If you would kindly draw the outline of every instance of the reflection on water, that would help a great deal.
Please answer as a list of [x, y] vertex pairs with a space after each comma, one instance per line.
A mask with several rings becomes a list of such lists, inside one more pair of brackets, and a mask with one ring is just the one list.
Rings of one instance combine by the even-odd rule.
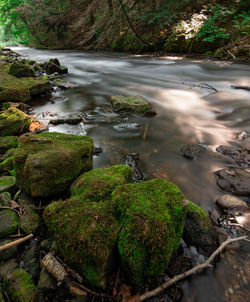
[[[67, 80], [76, 84], [76, 88], [63, 92], [57, 92], [50, 101], [42, 104], [34, 104], [36, 113], [47, 112], [57, 113], [63, 115], [82, 112], [84, 116], [83, 122], [76, 126], [64, 124], [51, 127], [49, 131], [55, 131], [85, 135], [89, 135], [95, 140], [95, 145], [103, 147], [103, 153], [94, 157], [94, 167], [103, 167], [113, 164], [120, 164], [125, 163], [127, 153], [139, 152], [145, 169], [150, 177], [158, 177], [177, 183], [187, 198], [209, 210], [213, 210], [215, 198], [223, 193], [216, 185], [213, 171], [226, 167], [229, 163], [214, 151], [219, 145], [228, 144], [235, 141], [235, 133], [240, 130], [250, 132], [249, 112], [250, 104], [250, 92], [232, 89], [231, 85], [250, 85], [250, 70], [248, 65], [196, 60], [183, 60], [179, 58], [165, 58], [157, 59], [140, 56], [131, 56], [118, 54], [86, 53], [67, 51], [50, 51], [19, 48], [18, 52], [37, 60], [44, 61], [52, 57], [57, 57], [63, 65], [67, 65], [70, 73]], [[236, 270], [227, 276], [223, 283], [223, 270], [231, 270], [226, 255], [215, 271], [204, 273], [202, 277], [190, 280], [185, 290], [184, 301], [237, 301], [230, 298], [235, 296], [226, 288], [235, 278]], [[110, 111], [109, 97], [116, 94], [133, 95], [139, 94], [151, 101], [158, 115], [153, 118], [131, 117], [121, 116]], [[179, 151], [182, 145], [200, 143], [208, 145], [209, 151], [205, 158], [189, 161], [183, 158]], [[237, 251], [234, 257], [241, 257], [241, 266], [250, 250]], [[211, 89], [191, 86], [200, 83], [205, 83], [215, 88], [218, 92]], [[213, 291], [214, 299], [208, 298]]]

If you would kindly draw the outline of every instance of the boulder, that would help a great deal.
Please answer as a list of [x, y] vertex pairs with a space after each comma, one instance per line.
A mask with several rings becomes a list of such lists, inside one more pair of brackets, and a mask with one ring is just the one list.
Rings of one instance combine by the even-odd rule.
[[250, 150], [246, 148], [242, 148], [235, 146], [220, 146], [215, 150], [224, 156], [232, 162], [239, 166], [244, 167], [250, 167]]
[[231, 168], [227, 169], [219, 170], [213, 173], [217, 176], [217, 185], [225, 191], [237, 195], [247, 196], [250, 195], [250, 173], [248, 169], [238, 168]]
[[18, 78], [27, 77], [35, 77], [35, 73], [33, 69], [29, 66], [31, 65], [20, 63], [22, 62], [15, 61], [14, 62], [10, 64], [8, 71], [8, 75], [9, 74], [13, 76]]
[[216, 199], [216, 202], [217, 206], [225, 212], [232, 211], [236, 211], [240, 210], [241, 211], [245, 211], [250, 210], [250, 207], [246, 202], [235, 196], [227, 194], [225, 194]]
[[207, 149], [204, 145], [200, 144], [191, 144], [189, 145], [188, 145], [181, 147], [180, 151], [182, 156], [186, 158], [187, 159], [192, 160], [196, 158], [199, 158], [203, 156], [207, 153]]
[[138, 284], [146, 280], [151, 282], [156, 276], [160, 276], [166, 269], [173, 253], [178, 249], [182, 235], [185, 216], [184, 196], [177, 186], [164, 180], [155, 179], [134, 184], [128, 184], [118, 187], [113, 193], [113, 201], [117, 208], [118, 213], [120, 217], [121, 229], [118, 241], [118, 250], [121, 262], [121, 267], [126, 273], [127, 277], [131, 283]]
[[16, 136], [3, 136], [5, 137], [0, 137], [0, 155], [4, 154], [5, 153], [10, 149], [12, 148], [16, 148], [18, 144], [18, 137]]
[[45, 292], [45, 293], [51, 290], [55, 290], [57, 287], [57, 283], [55, 279], [50, 275], [44, 267], [41, 270], [37, 287], [43, 292]]
[[152, 116], [156, 115], [156, 113], [152, 108], [151, 104], [143, 97], [138, 95], [136, 96], [132, 96], [128, 97], [120, 95], [116, 95], [111, 97], [111, 103], [113, 111], [115, 112], [124, 113], [122, 112], [136, 114], [144, 116]]
[[0, 238], [4, 238], [4, 237], [12, 234], [16, 232], [18, 227], [18, 217], [17, 213], [12, 210], [3, 210], [1, 211], [0, 212]]
[[15, 169], [16, 172], [17, 186], [24, 191], [34, 197], [45, 197], [57, 195], [67, 190], [69, 186], [82, 172], [90, 170], [92, 167], [92, 161], [93, 143], [92, 139], [86, 136], [81, 136], [58, 133], [53, 133], [27, 134], [21, 136], [19, 145], [14, 155]]
[[112, 191], [119, 185], [127, 183], [132, 182], [132, 171], [130, 167], [123, 165], [117, 165], [109, 168], [103, 169], [94, 169], [79, 176], [71, 186], [70, 189], [72, 196], [77, 195], [81, 196], [82, 199], [90, 201], [97, 202], [104, 201], [111, 198]]
[[208, 212], [195, 204], [189, 201], [188, 202], [188, 207], [184, 225], [183, 240], [189, 245], [194, 245], [201, 254], [207, 256], [207, 257], [217, 248], [219, 244], [218, 237], [208, 213]]
[[13, 176], [2, 176], [4, 177], [0, 177], [0, 193], [7, 191], [12, 192], [16, 191], [15, 190], [16, 184], [16, 178]]
[[35, 95], [39, 95], [52, 89], [52, 87], [49, 81], [45, 79], [26, 77], [28, 78], [23, 78], [20, 80], [23, 85], [28, 89], [31, 96]]
[[2, 263], [0, 263], [0, 278], [6, 278], [8, 275], [9, 274], [13, 272], [14, 270], [18, 269], [19, 265], [20, 264], [18, 264], [16, 259], [12, 259], [7, 261], [6, 261]]
[[82, 197], [73, 197], [75, 198], [65, 201], [54, 202], [47, 206], [44, 213], [44, 220], [49, 229], [54, 232], [54, 236], [59, 252], [66, 262], [75, 269], [93, 286], [105, 289], [104, 288], [108, 285], [108, 281], [116, 266], [116, 259], [115, 254], [117, 241], [120, 227], [116, 219], [114, 210], [109, 202], [86, 202]]
[[25, 208], [24, 212], [20, 218], [20, 222], [19, 225], [23, 232], [24, 232], [28, 234], [32, 233], [35, 234], [39, 228], [41, 224], [41, 220], [38, 214], [36, 213], [35, 208], [34, 206], [29, 206]]
[[32, 120], [28, 115], [21, 111], [15, 108], [10, 108], [4, 111], [0, 112], [0, 136], [8, 136], [19, 135], [23, 133], [29, 129], [30, 124]]

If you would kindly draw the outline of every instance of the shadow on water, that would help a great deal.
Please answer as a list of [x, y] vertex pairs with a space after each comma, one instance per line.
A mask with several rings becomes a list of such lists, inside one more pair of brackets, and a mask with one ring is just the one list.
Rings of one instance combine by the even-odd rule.
[[[33, 103], [36, 114], [50, 112], [63, 115], [81, 112], [84, 117], [83, 122], [76, 126], [63, 124], [51, 127], [49, 131], [54, 131], [84, 135], [89, 135], [95, 140], [95, 145], [103, 147], [103, 152], [94, 158], [94, 167], [104, 167], [114, 164], [124, 164], [127, 153], [140, 152], [144, 169], [149, 176], [166, 179], [175, 183], [179, 186], [187, 198], [202, 206], [209, 211], [213, 211], [215, 198], [223, 193], [216, 185], [213, 172], [231, 165], [215, 151], [216, 147], [235, 142], [235, 133], [240, 130], [250, 132], [249, 114], [250, 102], [250, 93], [243, 90], [234, 90], [231, 85], [250, 85], [250, 70], [248, 65], [224, 62], [178, 59], [158, 59], [117, 54], [87, 53], [72, 51], [52, 51], [17, 48], [19, 53], [37, 60], [44, 61], [56, 56], [63, 65], [67, 65], [70, 73], [67, 80], [76, 84], [76, 88], [62, 92], [58, 92], [44, 102]], [[245, 246], [240, 250], [230, 252], [222, 257], [214, 272], [208, 270], [198, 278], [194, 277], [183, 282], [184, 294], [183, 301], [242, 301], [248, 284], [249, 276], [246, 266], [250, 250]], [[116, 94], [133, 95], [139, 94], [150, 100], [158, 114], [153, 118], [146, 118], [131, 116], [122, 116], [111, 112], [109, 97]], [[207, 144], [209, 152], [202, 158], [191, 161], [184, 159], [179, 152], [182, 145], [194, 143]], [[218, 92], [208, 88], [200, 88], [198, 83], [205, 83], [215, 88]]]

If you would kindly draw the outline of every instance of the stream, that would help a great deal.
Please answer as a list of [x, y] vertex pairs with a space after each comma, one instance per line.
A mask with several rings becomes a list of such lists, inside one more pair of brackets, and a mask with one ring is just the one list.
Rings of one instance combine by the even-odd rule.
[[[166, 57], [156, 58], [114, 53], [38, 50], [29, 48], [16, 47], [11, 49], [25, 57], [39, 61], [46, 61], [51, 58], [58, 58], [61, 63], [69, 68], [69, 75], [64, 79], [75, 84], [75, 88], [63, 91], [59, 90], [54, 92], [52, 97], [33, 101], [32, 105], [37, 116], [44, 112], [48, 112], [63, 115], [83, 113], [85, 121], [77, 125], [63, 124], [51, 127], [48, 131], [52, 131], [91, 136], [94, 140], [95, 146], [103, 149], [102, 153], [94, 156], [94, 168], [101, 168], [116, 164], [124, 164], [128, 153], [140, 153], [141, 169], [149, 178], [159, 178], [168, 180], [178, 185], [187, 198], [213, 213], [216, 197], [225, 194], [216, 184], [216, 179], [213, 172], [230, 166], [230, 162], [214, 150], [221, 145], [237, 145], [236, 135], [240, 130], [250, 134], [250, 92], [242, 89], [233, 89], [231, 85], [250, 86], [250, 66], [245, 64], [195, 59], [184, 59], [180, 57]], [[208, 270], [181, 283], [184, 293], [182, 301], [189, 302], [205, 302], [218, 301], [249, 302], [250, 263], [249, 256], [250, 252], [249, 245], [242, 243], [238, 249], [224, 253], [214, 270]], [[150, 101], [158, 115], [150, 118], [120, 115], [112, 112], [110, 107], [109, 96], [118, 94], [125, 95], [141, 95]], [[184, 158], [180, 153], [180, 149], [184, 144], [205, 144], [209, 151], [205, 156], [191, 161]]]

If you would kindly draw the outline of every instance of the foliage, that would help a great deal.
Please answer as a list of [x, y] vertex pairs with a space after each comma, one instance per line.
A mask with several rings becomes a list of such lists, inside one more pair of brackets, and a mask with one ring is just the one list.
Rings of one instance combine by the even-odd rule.
[[246, 11], [244, 11], [241, 13], [235, 16], [234, 17], [234, 23], [233, 28], [234, 28], [239, 31], [242, 35], [249, 35], [250, 33], [250, 10]]

